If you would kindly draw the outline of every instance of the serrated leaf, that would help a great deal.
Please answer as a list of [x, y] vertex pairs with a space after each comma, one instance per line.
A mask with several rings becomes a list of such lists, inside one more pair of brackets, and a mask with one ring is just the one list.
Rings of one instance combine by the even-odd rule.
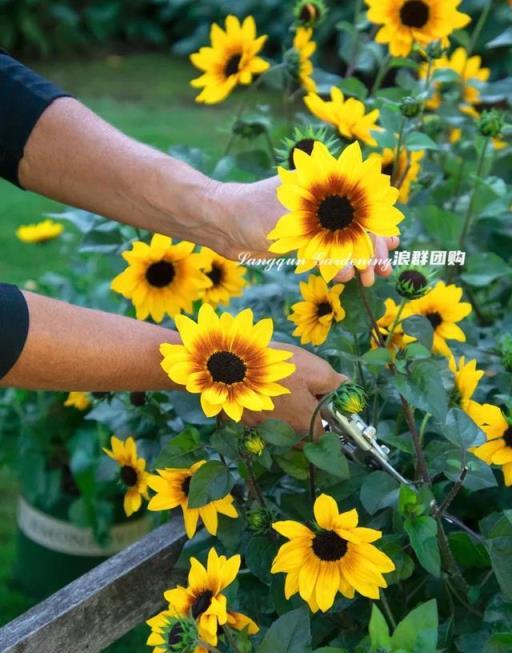
[[234, 485], [234, 481], [227, 467], [221, 461], [210, 461], [205, 464], [193, 474], [190, 484], [188, 499], [188, 504], [190, 508], [199, 508], [209, 503], [223, 498], [228, 495]]
[[304, 446], [304, 454], [309, 461], [318, 468], [329, 473], [338, 478], [345, 479], [349, 478], [348, 462], [342, 452], [340, 442], [338, 436], [333, 433], [329, 433], [321, 437], [317, 443], [309, 443]]
[[440, 577], [441, 567], [441, 561], [439, 547], [437, 539], [437, 522], [431, 517], [425, 515], [411, 519], [404, 520], [404, 528], [408, 535], [413, 549], [420, 563], [425, 570], [436, 577]]

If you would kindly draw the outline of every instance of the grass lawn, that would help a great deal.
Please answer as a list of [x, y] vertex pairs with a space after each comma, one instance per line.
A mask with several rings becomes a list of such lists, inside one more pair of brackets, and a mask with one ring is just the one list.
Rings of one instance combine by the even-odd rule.
[[[196, 73], [187, 62], [156, 53], [122, 57], [112, 56], [97, 60], [83, 60], [34, 64], [34, 68], [66, 89], [105, 119], [131, 136], [163, 150], [174, 144], [184, 144], [201, 147], [214, 155], [222, 152], [228, 139], [228, 130], [237, 102], [236, 98], [218, 107], [207, 107], [196, 105], [193, 100], [195, 92], [187, 83]], [[62, 206], [55, 202], [18, 189], [0, 180], [0, 281], [22, 284], [29, 279], [36, 279], [43, 273], [49, 271], [64, 272], [71, 262], [58, 257], [58, 244], [49, 243], [42, 247], [23, 244], [16, 239], [15, 231], [18, 226], [39, 220], [44, 213], [61, 211]], [[16, 483], [9, 471], [0, 469], [0, 492], [2, 499], [0, 510], [0, 624], [8, 621], [29, 607], [30, 601], [11, 583], [10, 576], [14, 554]], [[143, 626], [109, 649], [109, 653], [127, 653], [143, 651], [147, 629]], [[259, 93], [255, 102], [268, 102], [274, 99], [267, 94]]]

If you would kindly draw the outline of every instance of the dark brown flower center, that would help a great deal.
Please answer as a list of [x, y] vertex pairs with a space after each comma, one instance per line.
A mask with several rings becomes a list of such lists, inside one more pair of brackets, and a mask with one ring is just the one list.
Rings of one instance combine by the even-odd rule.
[[193, 604], [191, 609], [193, 618], [196, 619], [206, 612], [210, 606], [213, 595], [213, 591], [207, 590], [198, 596], [195, 600]]
[[347, 552], [347, 542], [336, 533], [333, 531], [325, 531], [320, 533], [314, 538], [312, 546], [315, 554], [318, 558], [324, 561], [339, 561]]
[[215, 382], [221, 382], [227, 384], [232, 384], [243, 381], [245, 377], [247, 368], [243, 361], [236, 355], [230, 352], [224, 351], [216, 352], [210, 356], [207, 363], [207, 367], [212, 377]]
[[168, 645], [173, 646], [181, 643], [182, 636], [184, 631], [180, 623], [176, 623], [170, 630], [168, 636]]
[[314, 147], [315, 140], [311, 138], [306, 138], [297, 142], [291, 149], [289, 156], [288, 162], [290, 170], [295, 170], [294, 155], [296, 150], [300, 150], [305, 152], [309, 155], [311, 155]]
[[431, 324], [433, 329], [435, 330], [442, 322], [443, 321], [441, 315], [437, 312], [432, 312], [430, 313], [429, 313], [425, 316], [429, 321]]
[[239, 65], [242, 59], [242, 54], [235, 54], [230, 57], [226, 64], [225, 69], [225, 73], [226, 77], [239, 73]]
[[136, 470], [132, 466], [126, 465], [121, 468], [120, 477], [125, 486], [132, 487], [136, 485], [138, 480], [138, 475]]
[[317, 213], [321, 226], [332, 231], [348, 227], [352, 222], [354, 218], [354, 209], [351, 203], [346, 197], [337, 195], [330, 195], [321, 201]]
[[399, 275], [399, 283], [407, 283], [411, 285], [414, 290], [419, 290], [424, 288], [427, 286], [428, 282], [424, 275], [420, 272], [415, 270], [406, 270]]
[[400, 18], [403, 25], [413, 28], [423, 28], [428, 22], [430, 15], [430, 10], [428, 5], [422, 0], [407, 0], [400, 10]]
[[169, 285], [173, 280], [175, 276], [175, 270], [173, 264], [167, 261], [160, 261], [150, 265], [147, 269], [145, 274], [147, 282], [151, 285], [158, 288], [162, 288]]
[[512, 426], [510, 426], [504, 434], [503, 437], [506, 446], [512, 448]]
[[192, 478], [190, 475], [183, 480], [182, 485], [182, 490], [184, 494], [188, 497], [190, 489], [190, 486]]
[[332, 307], [330, 303], [326, 301], [324, 301], [317, 305], [317, 317], [321, 317], [330, 313], [332, 313]]
[[223, 279], [223, 268], [216, 264], [213, 264], [211, 270], [205, 274], [212, 282], [214, 287], [219, 286]]

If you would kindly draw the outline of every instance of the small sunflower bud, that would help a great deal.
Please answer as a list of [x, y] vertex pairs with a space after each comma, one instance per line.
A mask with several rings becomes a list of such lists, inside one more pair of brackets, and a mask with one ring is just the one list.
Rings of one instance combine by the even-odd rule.
[[442, 42], [438, 40], [439, 41], [434, 41], [428, 44], [426, 48], [426, 53], [427, 57], [431, 60], [439, 59], [445, 55], [446, 49], [442, 44]]
[[502, 360], [503, 364], [507, 371], [512, 372], [512, 334], [507, 334], [503, 339], [501, 345], [501, 350]]
[[400, 105], [400, 111], [403, 116], [410, 119], [417, 117], [421, 113], [423, 106], [421, 102], [415, 98], [411, 96], [407, 96], [401, 100]]
[[300, 127], [296, 127], [293, 132], [291, 138], [287, 137], [282, 140], [279, 148], [276, 148], [276, 156], [280, 164], [291, 170], [295, 169], [294, 155], [296, 150], [300, 150], [310, 155], [316, 142], [322, 142], [335, 157], [339, 154], [340, 146], [339, 140], [335, 137], [329, 134], [325, 128], [307, 126], [306, 128]]
[[417, 299], [424, 296], [431, 288], [432, 273], [428, 270], [417, 267], [400, 268], [397, 272], [396, 290], [401, 297], [410, 300]]
[[335, 408], [341, 412], [347, 414], [361, 413], [365, 408], [367, 404], [367, 397], [364, 388], [354, 383], [348, 382], [343, 384], [342, 384], [335, 394], [333, 401]]
[[254, 456], [261, 456], [265, 449], [265, 441], [257, 433], [253, 432], [249, 432], [249, 433], [244, 440], [243, 445], [246, 452]]
[[197, 629], [197, 625], [193, 619], [177, 618], [170, 618], [163, 636], [167, 644], [167, 650], [174, 653], [194, 653], [197, 647], [200, 642]]
[[257, 534], [264, 534], [270, 531], [272, 522], [275, 516], [269, 511], [258, 507], [248, 511], [247, 516], [248, 524], [251, 531]]
[[130, 395], [130, 402], [133, 406], [138, 407], [145, 405], [146, 401], [146, 393], [144, 392], [131, 392]]
[[312, 27], [318, 24], [325, 17], [327, 10], [324, 0], [315, 0], [311, 2], [307, 0], [297, 0], [294, 10], [296, 21], [299, 25], [307, 27]]
[[504, 118], [503, 113], [492, 108], [490, 111], [483, 111], [477, 123], [480, 132], [484, 137], [499, 138], [504, 127]]

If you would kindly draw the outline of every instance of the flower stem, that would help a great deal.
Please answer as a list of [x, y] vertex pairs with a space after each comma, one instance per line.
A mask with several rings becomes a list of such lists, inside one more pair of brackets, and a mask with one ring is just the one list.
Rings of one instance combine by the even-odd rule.
[[[483, 9], [478, 21], [472, 34], [470, 42], [468, 48], [468, 53], [467, 58], [469, 61], [469, 58], [477, 44], [478, 40], [488, 18], [491, 10], [492, 0], [488, 0], [485, 6]], [[467, 60], [466, 63], [467, 66]]]
[[387, 337], [385, 342], [385, 346], [388, 347], [392, 339], [395, 330], [400, 323], [400, 319], [407, 302], [407, 298], [403, 298], [399, 306], [397, 313], [393, 322], [391, 326]]
[[267, 509], [267, 505], [264, 497], [259, 487], [254, 471], [251, 460], [249, 456], [242, 455], [242, 458], [246, 465], [249, 477], [248, 482], [248, 486], [250, 494], [252, 494], [253, 498], [258, 502], [263, 509]]
[[[315, 426], [316, 420], [322, 408], [332, 397], [334, 393], [327, 394], [320, 400], [313, 413], [311, 418], [308, 437], [310, 442], [314, 443], [316, 441], [315, 434]], [[316, 499], [316, 468], [311, 462], [309, 465], [309, 475], [310, 497], [313, 505]]]
[[389, 622], [394, 631], [397, 627], [397, 623], [391, 610], [388, 600], [383, 591], [381, 591], [380, 599], [385, 612]]
[[464, 466], [458, 479], [452, 487], [450, 491], [443, 501], [433, 512], [433, 517], [441, 516], [444, 514], [458, 494], [461, 489], [462, 489], [464, 481], [468, 473], [469, 469], [467, 466]]
[[475, 184], [465, 216], [464, 223], [459, 242], [460, 250], [464, 246], [466, 238], [470, 229], [473, 217], [475, 207], [477, 192], [484, 166], [486, 155], [490, 140], [490, 138], [486, 137], [479, 158], [477, 167]]
[[401, 120], [398, 137], [393, 166], [393, 170], [391, 178], [391, 185], [396, 186], [396, 182], [399, 172], [400, 158], [403, 142], [404, 133], [405, 129], [406, 121], [404, 117], [402, 117]]
[[374, 96], [380, 88], [386, 74], [387, 74], [391, 60], [391, 56], [389, 52], [383, 60], [376, 76], [375, 81], [372, 87], [371, 91], [371, 95]]

